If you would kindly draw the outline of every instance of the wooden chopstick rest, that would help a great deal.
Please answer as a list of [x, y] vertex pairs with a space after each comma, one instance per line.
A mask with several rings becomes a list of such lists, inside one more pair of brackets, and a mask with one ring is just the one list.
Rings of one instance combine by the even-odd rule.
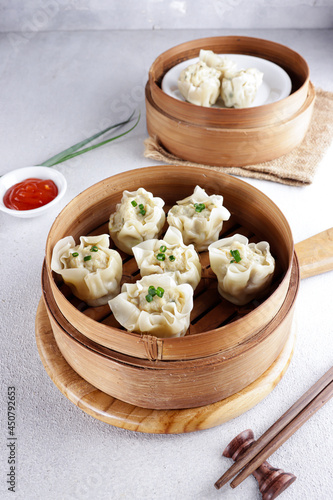
[[292, 405], [267, 431], [244, 452], [238, 459], [215, 483], [215, 487], [219, 489], [234, 477], [230, 485], [233, 489], [237, 486], [252, 473], [290, 437], [294, 433], [317, 411], [333, 396], [333, 365], [315, 384]]
[[[262, 500], [272, 500], [276, 498], [296, 480], [296, 476], [290, 473], [285, 472], [281, 469], [275, 468], [265, 461], [252, 473], [259, 485], [259, 489], [262, 495]], [[223, 456], [230, 458], [236, 461], [243, 455], [254, 442], [254, 435], [252, 430], [248, 429], [237, 435], [227, 446], [223, 452]]]

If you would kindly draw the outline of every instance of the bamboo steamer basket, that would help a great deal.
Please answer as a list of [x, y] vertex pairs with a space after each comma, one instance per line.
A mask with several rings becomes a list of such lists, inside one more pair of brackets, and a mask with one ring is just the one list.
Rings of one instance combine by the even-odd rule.
[[247, 341], [214, 355], [193, 360], [177, 361], [143, 360], [108, 349], [90, 340], [73, 327], [62, 315], [51, 293], [49, 279], [45, 268], [43, 272], [43, 298], [56, 342], [63, 356], [78, 375], [103, 392], [129, 404], [150, 409], [175, 409], [193, 408], [217, 402], [239, 392], [261, 376], [272, 364], [285, 346], [291, 332], [294, 309], [299, 282], [299, 268], [295, 255], [287, 295], [280, 310], [270, 323]]
[[[198, 125], [226, 128], [247, 128], [265, 126], [286, 120], [295, 114], [303, 105], [307, 97], [310, 74], [308, 64], [301, 55], [284, 45], [267, 40], [252, 37], [224, 36], [220, 37], [209, 37], [186, 42], [172, 48], [159, 55], [150, 68], [148, 78], [152, 99], [158, 108], [166, 112], [175, 118]], [[161, 83], [164, 75], [173, 67], [183, 61], [194, 58], [199, 56], [200, 49], [211, 50], [218, 54], [240, 54], [254, 56], [271, 61], [285, 70], [291, 79], [292, 83], [291, 94], [282, 100], [262, 106], [241, 109], [225, 108], [207, 108], [193, 105], [173, 98], [161, 90]]]
[[[59, 309], [68, 322], [86, 337], [100, 345], [121, 353], [143, 359], [173, 361], [203, 358], [234, 347], [248, 340], [270, 322], [282, 306], [288, 290], [293, 256], [293, 241], [290, 228], [284, 216], [272, 201], [261, 192], [245, 182], [225, 174], [204, 168], [155, 166], [126, 172], [101, 181], [74, 198], [57, 217], [49, 233], [46, 246], [46, 268], [50, 283], [50, 290]], [[53, 246], [60, 239], [71, 234], [76, 241], [82, 235], [108, 233], [107, 220], [121, 199], [124, 190], [134, 191], [141, 186], [166, 201], [166, 211], [177, 201], [192, 193], [197, 184], [211, 194], [215, 193], [224, 195], [224, 204], [231, 213], [230, 221], [224, 223], [221, 235], [226, 236], [236, 232], [243, 234], [253, 241], [267, 240], [276, 260], [276, 270], [271, 288], [262, 299], [241, 307], [236, 307], [220, 297], [217, 291], [217, 281], [209, 266], [208, 252], [201, 252], [200, 258], [203, 269], [201, 282], [196, 290], [189, 332], [185, 337], [160, 339], [152, 336], [125, 332], [115, 320], [108, 305], [91, 309], [71, 295], [50, 269]], [[123, 282], [133, 282], [140, 278], [135, 260], [123, 253]], [[167, 168], [167, 175], [161, 175], [162, 168]]]
[[[315, 90], [309, 79], [309, 68], [305, 60], [296, 52], [280, 44], [256, 38], [231, 36], [229, 37], [213, 37], [190, 41], [172, 48], [160, 55], [151, 66], [146, 87], [146, 113], [147, 129], [150, 136], [154, 137], [171, 153], [180, 158], [197, 163], [229, 167], [242, 166], [273, 160], [289, 152], [301, 143], [310, 124], [315, 96]], [[277, 64], [287, 72], [292, 82], [292, 90], [290, 95], [276, 102], [256, 107], [240, 109], [226, 108], [206, 108], [181, 101], [166, 94], [161, 88], [161, 81], [168, 70], [182, 61], [198, 56], [201, 48], [210, 49], [217, 53], [231, 53], [257, 56]]]
[[181, 121], [162, 110], [153, 102], [149, 84], [147, 84], [145, 97], [146, 101], [146, 113], [147, 129], [150, 136], [155, 138], [171, 153], [181, 159], [207, 165], [231, 167], [239, 167], [273, 160], [291, 151], [302, 142], [310, 124], [315, 98], [315, 91], [313, 86], [310, 82], [308, 89], [308, 95], [303, 105], [294, 115], [283, 121], [260, 127], [242, 128], [226, 128], [207, 126], [199, 126], [192, 121]]
[[[120, 400], [143, 408], [160, 409], [192, 408], [217, 402], [240, 391], [263, 374], [279, 355], [288, 340], [300, 278], [300, 271], [289, 226], [284, 216], [271, 200], [259, 191], [241, 180], [204, 168], [168, 167], [168, 175], [161, 175], [161, 166], [134, 170], [108, 178], [91, 187], [72, 200], [59, 215], [52, 226], [47, 240], [45, 261], [42, 276], [43, 297], [55, 339], [62, 354], [70, 366], [83, 378], [100, 390]], [[197, 183], [210, 194], [219, 193], [224, 195], [224, 204], [231, 212], [231, 219], [222, 229], [223, 235], [240, 232], [254, 241], [265, 239], [270, 242], [277, 266], [271, 289], [263, 299], [241, 307], [232, 306], [218, 295], [216, 280], [210, 270], [206, 251], [200, 254], [203, 270], [201, 283], [196, 291], [190, 328], [184, 338], [164, 339], [124, 331], [111, 315], [108, 305], [90, 309], [73, 296], [51, 271], [50, 263], [53, 246], [62, 237], [72, 235], [76, 240], [80, 235], [99, 234], [106, 231], [109, 215], [113, 212], [125, 189], [134, 190], [141, 186], [164, 198], [167, 208], [192, 192]], [[333, 229], [315, 239], [315, 247], [306, 241], [296, 249], [302, 257], [301, 277], [307, 277], [333, 268]], [[134, 281], [140, 278], [134, 258], [123, 254], [124, 273], [123, 282]]]

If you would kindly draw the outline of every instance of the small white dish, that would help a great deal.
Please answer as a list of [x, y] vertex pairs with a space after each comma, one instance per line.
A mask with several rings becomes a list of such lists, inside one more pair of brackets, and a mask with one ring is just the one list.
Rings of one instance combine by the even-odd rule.
[[[238, 54], [219, 54], [226, 55], [232, 60], [236, 62], [238, 70], [252, 67], [257, 69], [263, 73], [263, 81], [258, 91], [254, 101], [250, 107], [260, 106], [278, 101], [286, 97], [290, 94], [292, 86], [291, 80], [286, 71], [276, 64], [268, 60], [253, 56]], [[162, 90], [167, 94], [174, 98], [185, 102], [184, 98], [178, 89], [178, 81], [181, 71], [190, 65], [199, 61], [199, 57], [189, 60], [183, 61], [172, 68], [164, 75], [162, 82]], [[219, 99], [213, 107], [218, 108], [225, 108], [223, 102]]]
[[[67, 186], [67, 182], [63, 174], [53, 168], [41, 166], [31, 166], [14, 170], [0, 177], [0, 210], [15, 217], [26, 218], [36, 217], [43, 214], [59, 202], [66, 192]], [[4, 195], [9, 188], [18, 183], [23, 181], [28, 178], [51, 179], [56, 185], [58, 189], [58, 195], [49, 203], [35, 209], [27, 210], [20, 210], [10, 209], [5, 206], [3, 202]]]

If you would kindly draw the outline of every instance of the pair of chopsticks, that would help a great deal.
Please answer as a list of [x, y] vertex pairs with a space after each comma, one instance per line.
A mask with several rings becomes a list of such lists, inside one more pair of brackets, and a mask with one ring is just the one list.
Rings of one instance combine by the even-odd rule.
[[251, 445], [248, 449], [221, 477], [215, 484], [215, 488], [219, 489], [234, 477], [233, 481], [229, 484], [232, 488], [236, 487], [242, 482], [251, 474], [286, 441], [316, 412], [333, 396], [333, 367], [331, 367], [306, 393], [297, 400], [295, 404], [286, 411], [260, 438]]

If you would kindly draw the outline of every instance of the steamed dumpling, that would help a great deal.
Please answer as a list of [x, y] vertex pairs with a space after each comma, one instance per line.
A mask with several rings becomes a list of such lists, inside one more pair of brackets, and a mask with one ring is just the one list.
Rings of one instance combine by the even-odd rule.
[[139, 333], [153, 335], [157, 337], [177, 337], [185, 335], [190, 323], [190, 314], [193, 307], [193, 288], [188, 284], [178, 285], [170, 275], [154, 274], [156, 275], [145, 276], [134, 284], [123, 284], [120, 294], [109, 301], [109, 305], [117, 321], [125, 328], [129, 331]]
[[122, 260], [118, 252], [109, 248], [109, 235], [105, 234], [97, 236], [80, 237], [80, 244], [76, 245], [73, 236], [68, 236], [58, 241], [54, 247], [52, 254], [51, 265], [51, 269], [62, 277], [64, 281], [71, 289], [74, 295], [82, 300], [91, 306], [96, 306], [105, 304], [113, 297], [119, 293], [122, 274]]
[[195, 250], [193, 245], [186, 246], [183, 242], [182, 234], [177, 228], [170, 226], [162, 240], [156, 239], [147, 240], [134, 247], [133, 252], [135, 259], [140, 270], [141, 276], [145, 276], [155, 274], [170, 273], [178, 284], [189, 283], [195, 290], [201, 278], [201, 266], [198, 254]]
[[230, 213], [223, 205], [223, 196], [219, 195], [213, 195], [209, 196], [200, 186], [196, 186], [192, 195], [182, 200], [176, 202], [178, 204], [173, 206], [168, 213], [167, 220], [170, 226], [174, 226], [182, 233], [184, 244], [187, 245], [193, 244], [197, 251], [202, 251], [207, 249], [210, 244], [218, 239], [224, 221], [229, 219]]
[[272, 279], [275, 267], [275, 261], [270, 252], [270, 247], [268, 243], [264, 241], [257, 243], [249, 243], [247, 238], [236, 233], [234, 236], [217, 241], [209, 246], [209, 254], [211, 269], [216, 274], [218, 281], [218, 290], [222, 297], [237, 305], [243, 305], [260, 296], [269, 285]]
[[216, 54], [211, 50], [207, 50], [201, 49], [199, 56], [200, 61], [204, 62], [208, 66], [217, 70], [221, 72], [220, 79], [236, 71], [236, 63], [229, 58], [228, 56], [224, 55], [225, 56], [220, 56]]
[[181, 72], [178, 82], [178, 88], [182, 95], [188, 102], [201, 106], [208, 107], [215, 104], [220, 94], [220, 80], [221, 72], [214, 68], [210, 68], [206, 63], [200, 61], [189, 66]]
[[253, 67], [248, 69], [239, 71], [233, 74], [227, 76], [222, 79], [221, 92], [221, 96], [226, 107], [243, 108], [249, 107], [253, 102], [257, 94], [258, 89], [262, 82], [263, 78], [263, 73]]
[[163, 208], [164, 202], [161, 198], [152, 196], [154, 195], [143, 188], [139, 188], [137, 191], [131, 192], [124, 190], [121, 203], [116, 206], [116, 211], [110, 216], [109, 223], [109, 229], [110, 235], [116, 246], [120, 249], [129, 254], [133, 254], [132, 248], [143, 241], [157, 237], [162, 229], [165, 222], [165, 214]]

